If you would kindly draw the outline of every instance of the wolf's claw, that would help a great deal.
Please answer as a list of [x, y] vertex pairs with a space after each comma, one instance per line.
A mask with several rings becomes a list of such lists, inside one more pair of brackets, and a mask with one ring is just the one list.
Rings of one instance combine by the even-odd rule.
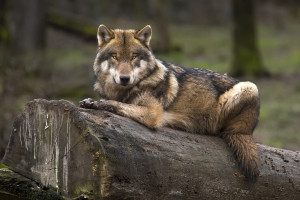
[[88, 99], [85, 99], [79, 102], [80, 107], [85, 108], [93, 108], [94, 106], [94, 102], [96, 101], [90, 98], [86, 98]]

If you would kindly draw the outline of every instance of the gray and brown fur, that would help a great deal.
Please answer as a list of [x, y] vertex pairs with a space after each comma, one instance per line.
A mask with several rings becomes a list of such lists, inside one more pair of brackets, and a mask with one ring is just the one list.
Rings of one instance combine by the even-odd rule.
[[81, 107], [107, 110], [132, 119], [152, 129], [157, 129], [165, 126], [190, 132], [200, 134], [215, 135], [223, 138], [233, 151], [245, 176], [250, 180], [255, 181], [259, 175], [258, 162], [258, 152], [257, 147], [253, 139], [252, 134], [258, 122], [259, 110], [259, 94], [256, 85], [250, 82], [241, 82], [229, 76], [200, 68], [194, 69], [182, 67], [156, 59], [150, 48], [150, 41], [152, 32], [151, 27], [147, 26], [140, 30], [112, 30], [101, 24], [98, 30], [98, 41], [99, 49], [94, 64], [94, 70], [96, 78], [95, 89], [100, 95], [101, 101], [86, 99], [80, 102]]

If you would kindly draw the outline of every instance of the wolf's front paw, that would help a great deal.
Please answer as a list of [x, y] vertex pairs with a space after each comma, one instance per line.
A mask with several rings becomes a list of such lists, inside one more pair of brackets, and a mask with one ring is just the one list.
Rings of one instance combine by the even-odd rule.
[[95, 107], [95, 103], [96, 101], [90, 98], [86, 98], [88, 99], [85, 99], [79, 102], [80, 107], [85, 108], [94, 109]]
[[102, 100], [96, 101], [90, 98], [88, 98], [79, 102], [80, 107], [84, 108], [100, 110], [105, 110], [111, 112], [116, 112], [117, 105], [115, 101], [106, 100]]
[[96, 109], [108, 111], [110, 112], [117, 113], [117, 111], [118, 105], [116, 101], [108, 100], [99, 100], [101, 101], [97, 102], [97, 105], [94, 105], [98, 108]]

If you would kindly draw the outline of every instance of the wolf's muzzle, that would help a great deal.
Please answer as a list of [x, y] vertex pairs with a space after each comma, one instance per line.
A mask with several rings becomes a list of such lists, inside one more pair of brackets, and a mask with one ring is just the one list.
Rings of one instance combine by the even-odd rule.
[[120, 81], [122, 85], [127, 85], [128, 84], [130, 80], [130, 76], [120, 76]]

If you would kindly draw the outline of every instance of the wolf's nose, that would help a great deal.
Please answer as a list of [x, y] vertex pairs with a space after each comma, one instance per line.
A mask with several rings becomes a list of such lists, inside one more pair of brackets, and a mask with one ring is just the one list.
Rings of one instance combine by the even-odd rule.
[[122, 84], [127, 84], [130, 80], [130, 76], [120, 76], [120, 80]]

